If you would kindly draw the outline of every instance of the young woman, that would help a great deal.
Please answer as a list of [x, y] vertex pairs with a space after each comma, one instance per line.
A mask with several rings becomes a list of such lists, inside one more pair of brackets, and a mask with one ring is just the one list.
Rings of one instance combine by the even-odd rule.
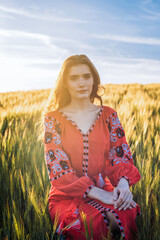
[[[100, 82], [99, 74], [93, 64], [86, 55], [75, 55], [66, 59], [63, 64], [58, 78], [56, 87], [50, 99], [49, 110], [45, 115], [44, 124], [44, 136], [45, 158], [48, 169], [51, 186], [49, 197], [49, 210], [52, 222], [58, 217], [58, 224], [57, 233], [69, 239], [86, 239], [87, 234], [94, 240], [99, 240], [107, 236], [111, 231], [111, 239], [117, 239], [118, 235], [122, 239], [127, 239], [131, 240], [136, 238], [137, 230], [135, 222], [135, 218], [140, 212], [139, 206], [134, 202], [132, 194], [129, 188], [131, 186], [141, 179], [138, 169], [133, 165], [133, 161], [129, 147], [126, 141], [124, 130], [118, 118], [117, 114], [112, 108], [102, 105], [102, 100], [98, 93]], [[93, 104], [95, 99], [100, 100], [100, 105]]]

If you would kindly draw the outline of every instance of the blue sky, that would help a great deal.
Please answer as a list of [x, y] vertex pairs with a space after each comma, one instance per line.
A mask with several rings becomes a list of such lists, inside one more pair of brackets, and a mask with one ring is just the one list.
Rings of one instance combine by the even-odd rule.
[[0, 0], [0, 80], [1, 78], [0, 92], [49, 88], [53, 87], [63, 62], [68, 56], [76, 54], [86, 54], [92, 61], [99, 72], [102, 83], [112, 83], [116, 84], [135, 83], [147, 84], [148, 83], [160, 83], [160, 0], [101, 0], [97, 1], [93, 0], [83, 0], [79, 1], [71, 0], [61, 0], [57, 1], [53, 0], [40, 1], [32, 0], [23, 1], [17, 0]]

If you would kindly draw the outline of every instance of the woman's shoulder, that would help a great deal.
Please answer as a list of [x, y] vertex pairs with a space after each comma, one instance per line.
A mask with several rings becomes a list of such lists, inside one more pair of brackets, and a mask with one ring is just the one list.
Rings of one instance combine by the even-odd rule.
[[53, 111], [49, 111], [45, 112], [45, 117], [50, 116], [57, 114], [58, 111], [56, 110], [51, 110]]
[[116, 114], [116, 111], [112, 108], [108, 106], [103, 105], [103, 109], [105, 117], [105, 118], [109, 118], [111, 116]]
[[45, 113], [44, 118], [45, 119], [52, 119], [53, 120], [54, 119], [58, 121], [60, 117], [60, 112], [57, 110], [52, 110], [54, 111], [49, 111]]

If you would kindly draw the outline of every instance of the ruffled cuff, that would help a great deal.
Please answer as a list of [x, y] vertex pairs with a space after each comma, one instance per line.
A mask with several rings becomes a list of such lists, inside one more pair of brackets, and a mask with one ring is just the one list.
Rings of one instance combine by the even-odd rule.
[[106, 174], [107, 176], [110, 180], [112, 185], [115, 187], [118, 185], [119, 180], [123, 177], [128, 181], [129, 185], [130, 186], [131, 186], [138, 182], [141, 178], [140, 174], [137, 168], [133, 165], [127, 163], [124, 163], [120, 164], [115, 168], [113, 167], [112, 171], [106, 171]]
[[119, 181], [122, 177], [125, 178], [128, 182], [130, 187], [138, 182], [141, 178], [139, 171], [134, 165], [131, 165], [131, 168], [129, 172], [127, 168], [125, 171], [125, 168], [123, 174], [120, 178], [119, 176]]
[[119, 176], [118, 182], [119, 184], [119, 181], [123, 178], [127, 180], [129, 185], [130, 185], [130, 182], [128, 177], [126, 176], [121, 176], [120, 178]]
[[86, 198], [89, 192], [94, 186], [93, 184], [87, 188], [83, 196], [84, 200]]

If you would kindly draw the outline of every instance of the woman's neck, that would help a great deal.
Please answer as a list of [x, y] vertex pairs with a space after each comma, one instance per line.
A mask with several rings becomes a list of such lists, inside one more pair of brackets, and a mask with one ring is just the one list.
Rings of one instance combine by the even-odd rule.
[[91, 103], [90, 99], [73, 99], [75, 100], [71, 100], [71, 101], [65, 108], [64, 106], [64, 111], [69, 112], [77, 112], [75, 113], [82, 112], [86, 112], [96, 110], [98, 107], [92, 103]]

